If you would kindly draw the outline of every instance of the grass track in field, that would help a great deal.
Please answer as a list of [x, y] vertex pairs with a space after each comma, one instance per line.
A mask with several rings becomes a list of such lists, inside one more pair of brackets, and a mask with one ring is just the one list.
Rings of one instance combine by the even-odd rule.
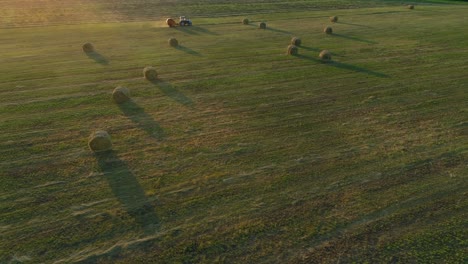
[[[333, 27], [335, 35], [328, 36], [322, 33], [331, 11], [286, 12], [269, 14], [235, 7], [226, 17], [215, 18], [216, 6], [192, 28], [170, 29], [147, 21], [7, 29], [0, 30], [2, 57], [0, 87], [0, 183], [1, 241], [0, 261], [63, 262], [99, 260], [104, 263], [128, 263], [152, 259], [156, 262], [301, 262], [320, 261], [419, 262], [444, 261], [460, 263], [466, 258], [466, 126], [466, 22], [462, 18], [467, 5], [421, 5], [412, 11], [396, 6], [332, 11], [341, 18]], [[93, 156], [86, 147], [87, 136], [95, 129], [106, 129], [112, 136], [115, 150], [107, 156]], [[118, 85], [129, 86], [134, 100], [129, 104], [119, 107], [111, 102], [111, 92]], [[142, 68], [148, 65], [157, 67], [162, 82], [150, 83], [142, 79]], [[284, 55], [292, 35], [301, 37], [303, 44], [297, 57]], [[101, 60], [84, 55], [80, 47], [85, 41], [94, 43]], [[333, 55], [334, 63], [324, 64], [318, 61], [318, 51], [329, 48]], [[252, 13], [253, 26], [241, 25], [241, 17], [228, 16], [237, 13]], [[175, 49], [166, 45], [169, 37], [176, 37], [183, 48]], [[268, 30], [256, 29], [257, 21], [268, 21]]]

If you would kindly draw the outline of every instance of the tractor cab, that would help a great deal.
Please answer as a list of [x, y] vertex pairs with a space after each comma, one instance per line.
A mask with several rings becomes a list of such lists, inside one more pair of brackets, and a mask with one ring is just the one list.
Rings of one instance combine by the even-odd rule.
[[181, 16], [179, 19], [179, 25], [182, 26], [192, 26], [192, 22], [191, 20], [186, 18], [185, 16]]

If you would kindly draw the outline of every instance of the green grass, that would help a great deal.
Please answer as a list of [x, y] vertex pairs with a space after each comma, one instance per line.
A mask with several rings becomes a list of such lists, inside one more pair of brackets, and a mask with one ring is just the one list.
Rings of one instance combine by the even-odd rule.
[[[463, 263], [467, 261], [466, 100], [468, 46], [466, 4], [420, 3], [412, 11], [393, 1], [356, 1], [351, 10], [347, 0], [290, 2], [280, 1], [255, 1], [249, 5], [241, 1], [201, 1], [193, 12], [193, 28], [166, 28], [162, 18], [195, 6], [193, 1], [177, 1], [178, 6], [157, 4], [169, 12], [148, 20], [155, 7], [144, 2], [128, 2], [125, 17], [117, 11], [123, 7], [103, 1], [97, 6], [79, 6], [82, 16], [38, 20], [15, 14], [9, 24], [1, 21], [0, 136], [0, 263], [50, 263], [59, 262], [110, 263], [353, 263], [441, 263]], [[115, 146], [113, 152], [96, 156], [87, 149], [87, 137], [96, 129], [108, 130]], [[111, 91], [118, 85], [128, 86], [134, 101], [119, 107], [112, 102]], [[162, 81], [151, 83], [142, 78], [142, 68], [155, 65]], [[293, 35], [303, 39], [298, 56], [286, 56], [286, 49]], [[332, 51], [333, 63], [320, 63], [317, 55], [323, 48]], [[93, 43], [98, 53], [88, 56], [80, 50], [85, 41]], [[181, 47], [174, 49], [166, 43], [171, 36], [177, 38]], [[326, 36], [321, 30], [330, 24], [335, 34]], [[329, 24], [328, 16], [339, 15], [339, 23]], [[267, 30], [256, 29], [259, 21], [267, 21]], [[241, 25], [245, 14], [253, 21], [252, 25]], [[15, 10], [11, 3], [0, 12]]]

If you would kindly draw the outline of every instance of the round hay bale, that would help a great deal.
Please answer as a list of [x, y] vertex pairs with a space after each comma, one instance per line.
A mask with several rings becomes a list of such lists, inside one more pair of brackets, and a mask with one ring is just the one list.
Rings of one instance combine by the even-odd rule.
[[290, 55], [296, 55], [298, 54], [298, 50], [297, 46], [293, 45], [289, 45], [287, 49], [287, 54]]
[[177, 24], [175, 20], [171, 18], [167, 18], [166, 20], [166, 24], [170, 27], [175, 27]]
[[331, 61], [332, 58], [331, 53], [327, 50], [322, 50], [319, 55], [320, 59], [325, 62]]
[[330, 21], [334, 23], [336, 23], [338, 21], [338, 17], [336, 16], [332, 16], [331, 18], [330, 16]]
[[112, 94], [113, 99], [116, 103], [120, 104], [130, 100], [130, 90], [124, 87], [119, 86], [115, 88]]
[[295, 46], [301, 46], [301, 39], [297, 37], [293, 37], [291, 40], [291, 44]]
[[323, 32], [327, 34], [332, 34], [333, 32], [332, 28], [329, 26], [328, 26], [324, 28]]
[[94, 51], [94, 46], [90, 43], [87, 43], [83, 44], [82, 48], [85, 53], [92, 52]]
[[414, 9], [414, 5], [408, 5], [407, 8], [410, 9]]
[[173, 47], [177, 47], [178, 46], [178, 42], [176, 38], [170, 38], [168, 41], [169, 45]]
[[265, 22], [261, 22], [259, 25], [259, 28], [262, 29], [266, 29], [266, 23]]
[[143, 71], [144, 78], [150, 81], [154, 81], [157, 80], [157, 73], [155, 68], [151, 66], [148, 66], [144, 68]]
[[90, 136], [88, 141], [88, 145], [91, 150], [95, 152], [100, 152], [107, 151], [112, 149], [112, 146], [111, 139], [108, 133], [105, 131], [100, 130], [95, 132]]
[[251, 21], [247, 18], [244, 18], [242, 21], [242, 22], [244, 25], [248, 25], [250, 22]]

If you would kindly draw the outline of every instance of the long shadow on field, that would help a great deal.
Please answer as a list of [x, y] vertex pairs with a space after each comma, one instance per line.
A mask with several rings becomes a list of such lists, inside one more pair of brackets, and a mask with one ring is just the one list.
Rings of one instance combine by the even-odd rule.
[[169, 83], [166, 82], [162, 80], [151, 81], [155, 86], [159, 87], [162, 92], [174, 100], [184, 105], [189, 107], [193, 106], [193, 101], [189, 98], [179, 91]]
[[378, 44], [377, 42], [360, 38], [356, 37], [353, 37], [341, 34], [334, 33], [329, 35], [332, 36], [346, 39], [356, 41], [362, 42], [370, 44]]
[[163, 128], [148, 114], [144, 110], [144, 109], [134, 102], [130, 100], [118, 105], [122, 112], [131, 120], [150, 135], [158, 140], [163, 140], [165, 136]]
[[357, 66], [349, 64], [338, 62], [337, 61], [325, 62], [321, 61], [321, 60], [311, 56], [298, 54], [299, 55], [294, 55], [297, 57], [303, 59], [309, 60], [314, 62], [321, 63], [325, 65], [342, 69], [344, 69], [361, 73], [363, 73], [371, 75], [378, 77], [385, 78], [389, 77], [388, 75]]
[[335, 22], [338, 24], [342, 24], [354, 26], [358, 27], [373, 28], [373, 27], [366, 25], [357, 24], [353, 23], [343, 22]]
[[291, 35], [292, 33], [288, 31], [277, 29], [269, 27], [268, 26], [267, 24], [266, 30], [272, 31], [275, 32], [284, 34], [288, 34]]
[[100, 169], [112, 190], [113, 193], [122, 205], [126, 212], [133, 217], [140, 227], [144, 229], [148, 233], [156, 230], [160, 222], [154, 208], [146, 196], [142, 187], [135, 176], [130, 170], [125, 162], [120, 159], [114, 151], [109, 151], [101, 153], [96, 153], [95, 155]]
[[181, 45], [178, 45], [176, 49], [177, 49], [191, 55], [201, 57], [202, 55], [200, 53], [189, 48]]
[[[285, 34], [291, 35], [294, 34], [288, 31], [283, 30], [269, 27], [268, 24], [267, 24], [266, 28], [264, 30], [280, 33]], [[250, 22], [250, 23], [245, 26], [247, 26], [256, 27], [254, 28], [260, 29], [259, 26], [259, 24], [254, 23]]]
[[109, 63], [109, 62], [104, 56], [97, 52], [93, 51], [94, 52], [86, 52], [86, 55], [90, 58], [94, 60], [96, 62], [104, 65], [108, 65]]
[[195, 35], [205, 34], [214, 35], [218, 35], [218, 34], [207, 29], [202, 27], [196, 26], [176, 26], [178, 27], [173, 27], [177, 30], [188, 34]]
[[322, 50], [318, 48], [309, 47], [301, 45], [300, 47], [299, 45], [299, 49], [302, 49], [310, 51], [319, 52]]

